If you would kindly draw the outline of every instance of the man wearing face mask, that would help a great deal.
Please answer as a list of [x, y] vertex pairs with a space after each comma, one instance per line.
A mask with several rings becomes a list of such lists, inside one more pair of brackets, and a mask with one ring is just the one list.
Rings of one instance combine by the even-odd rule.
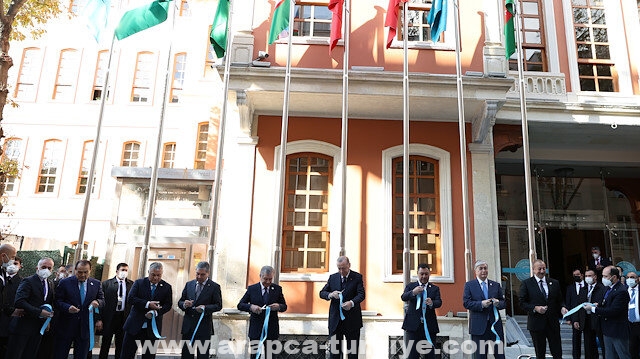
[[[587, 301], [587, 286], [584, 280], [581, 269], [577, 268], [572, 271], [573, 283], [567, 286], [565, 297], [565, 303], [567, 308], [571, 309]], [[569, 323], [572, 327], [572, 354], [574, 359], [580, 359], [581, 355], [581, 341], [584, 328], [584, 316], [580, 315], [580, 311], [584, 311], [581, 308], [579, 311], [573, 314], [568, 317]]]
[[66, 266], [62, 265], [58, 268], [56, 275], [56, 276], [53, 280], [54, 286], [55, 284], [56, 288], [59, 283], [59, 281], [67, 277], [68, 275]]
[[[580, 317], [580, 322], [584, 324], [583, 329], [584, 337], [585, 359], [599, 359], [596, 337], [598, 339], [602, 348], [603, 358], [605, 357], [604, 340], [598, 316], [594, 315], [588, 315], [586, 311], [580, 310], [578, 313]], [[585, 273], [585, 282], [587, 289], [587, 302], [592, 303], [596, 303], [603, 300], [606, 289], [598, 280], [594, 270], [587, 270]]]
[[50, 258], [42, 258], [38, 263], [36, 274], [26, 278], [21, 281], [16, 292], [15, 303], [15, 307], [24, 310], [23, 316], [16, 316], [12, 317], [10, 327], [10, 335], [7, 351], [13, 359], [31, 359], [36, 357], [41, 340], [41, 336], [40, 332], [47, 319], [53, 317], [53, 313], [52, 309], [55, 296], [54, 287], [52, 281], [48, 279], [52, 272], [54, 261]]
[[613, 266], [608, 266], [603, 269], [603, 274], [602, 283], [607, 289], [602, 301], [593, 305], [587, 304], [584, 306], [586, 310], [599, 316], [601, 324], [607, 356], [605, 358], [612, 358], [629, 359], [629, 340], [628, 309], [630, 297], [628, 292], [620, 281], [620, 274], [617, 268]]
[[639, 359], [640, 357], [639, 353], [640, 349], [640, 316], [639, 307], [640, 301], [638, 297], [638, 293], [640, 289], [638, 286], [638, 275], [634, 270], [627, 273], [626, 285], [627, 283], [630, 300], [628, 307], [628, 316], [630, 332], [629, 341], [629, 346], [630, 354], [632, 359]]
[[607, 258], [602, 256], [600, 248], [597, 245], [591, 248], [592, 257], [588, 261], [588, 268], [594, 271], [598, 278], [602, 279], [602, 272], [605, 267], [612, 265], [612, 261]]
[[3, 302], [0, 306], [0, 359], [4, 359], [7, 348], [9, 333], [9, 326], [12, 314], [16, 311], [14, 304], [16, 291], [22, 278], [17, 272], [21, 269], [22, 261], [19, 257], [15, 257], [15, 260], [6, 269], [5, 285], [2, 294], [2, 298]]
[[97, 322], [102, 324], [103, 331], [102, 342], [100, 350], [99, 358], [104, 359], [108, 358], [109, 349], [114, 335], [115, 335], [115, 358], [120, 358], [124, 333], [123, 326], [126, 319], [129, 314], [131, 306], [127, 299], [129, 293], [134, 282], [127, 278], [129, 268], [127, 263], [118, 263], [116, 270], [116, 276], [101, 283], [105, 298], [105, 305], [102, 309]]
[[6, 274], [6, 270], [9, 265], [12, 264], [14, 259], [16, 255], [16, 248], [9, 244], [2, 244], [0, 247], [0, 260], [2, 265], [0, 268], [0, 294], [4, 286]]

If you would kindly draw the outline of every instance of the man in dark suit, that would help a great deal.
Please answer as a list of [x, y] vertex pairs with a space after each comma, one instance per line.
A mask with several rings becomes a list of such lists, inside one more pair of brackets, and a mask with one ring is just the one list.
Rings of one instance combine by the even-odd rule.
[[114, 334], [115, 336], [115, 358], [119, 359], [121, 354], [124, 334], [123, 326], [126, 319], [129, 314], [131, 306], [127, 299], [127, 295], [131, 290], [133, 281], [127, 279], [129, 266], [125, 263], [118, 263], [116, 270], [116, 276], [107, 280], [102, 283], [102, 289], [104, 293], [105, 303], [98, 316], [97, 326], [102, 328], [102, 341], [99, 355], [99, 359], [107, 359]]
[[[220, 286], [216, 283], [209, 279], [210, 267], [210, 263], [202, 261], [196, 265], [196, 279], [188, 282], [183, 290], [177, 306], [185, 312], [181, 331], [183, 340], [190, 341], [193, 337], [194, 341], [194, 347], [196, 350], [201, 347], [196, 345], [196, 341], [210, 341], [212, 334], [213, 336], [212, 313], [222, 310], [222, 299]], [[188, 345], [184, 345], [182, 349], [182, 359], [188, 358], [193, 359], [195, 354], [198, 359], [204, 359], [209, 358], [209, 349], [199, 353], [189, 353]], [[196, 327], [202, 316], [199, 328], [195, 333]]]
[[16, 292], [15, 303], [15, 308], [23, 310], [23, 316], [16, 316], [12, 317], [10, 327], [10, 334], [7, 352], [11, 354], [11, 358], [16, 359], [32, 359], [36, 357], [40, 343], [41, 337], [40, 331], [47, 318], [52, 318], [54, 313], [51, 309], [53, 306], [55, 295], [55, 290], [52, 282], [47, 278], [51, 275], [54, 264], [52, 258], [42, 258], [38, 263], [36, 274], [26, 278], [21, 281]]
[[[465, 283], [463, 295], [463, 306], [470, 311], [469, 322], [469, 332], [477, 347], [474, 358], [479, 359], [486, 359], [488, 353], [493, 353], [495, 359], [504, 359], [504, 333], [500, 314], [496, 319], [494, 308], [498, 310], [504, 309], [506, 305], [503, 291], [499, 283], [488, 279], [488, 265], [486, 261], [482, 260], [478, 260], [474, 265], [474, 269], [476, 278]], [[498, 335], [498, 339], [492, 330], [492, 325]]]
[[551, 354], [554, 359], [562, 359], [562, 354], [559, 319], [567, 312], [563, 305], [563, 298], [559, 282], [554, 279], [546, 277], [546, 265], [543, 261], [538, 259], [533, 264], [533, 270], [534, 276], [522, 281], [519, 293], [520, 306], [528, 315], [527, 328], [530, 332], [537, 358], [544, 358], [546, 354], [546, 341], [548, 341]]
[[87, 353], [93, 348], [89, 348], [91, 330], [89, 321], [90, 311], [89, 307], [98, 308], [104, 306], [104, 295], [99, 281], [88, 276], [91, 270], [91, 263], [87, 260], [79, 260], [75, 265], [75, 275], [60, 280], [56, 290], [56, 318], [54, 359], [67, 359], [73, 342], [74, 358], [86, 358]]
[[[402, 328], [406, 334], [409, 347], [408, 359], [419, 359], [421, 354], [426, 354], [427, 358], [431, 359], [435, 359], [435, 342], [437, 333], [439, 333], [439, 328], [436, 316], [435, 309], [441, 307], [442, 303], [439, 287], [429, 283], [430, 269], [427, 264], [419, 264], [417, 270], [418, 280], [407, 285], [401, 297], [406, 304], [406, 310]], [[431, 343], [427, 342], [426, 331], [429, 332]]]
[[19, 315], [14, 305], [16, 292], [22, 278], [18, 273], [22, 265], [22, 261], [18, 256], [13, 261], [6, 269], [6, 273], [4, 289], [1, 293], [0, 308], [0, 359], [4, 359], [7, 348], [9, 333], [9, 325], [13, 315]]
[[[565, 297], [566, 308], [571, 309], [587, 301], [587, 287], [581, 269], [577, 268], [573, 270], [572, 275], [573, 282], [567, 286]], [[581, 352], [582, 338], [584, 327], [584, 316], [579, 313], [583, 311], [583, 309], [581, 309], [567, 318], [572, 328], [572, 351], [573, 359], [581, 359]]]
[[[578, 312], [580, 317], [579, 321], [584, 324], [583, 328], [584, 337], [585, 359], [599, 359], [598, 348], [596, 339], [597, 337], [602, 347], [603, 358], [605, 357], [604, 342], [598, 316], [594, 315], [588, 315], [584, 309]], [[592, 303], [596, 303], [601, 302], [604, 297], [606, 290], [603, 285], [599, 282], [594, 270], [587, 270], [585, 273], [585, 281], [587, 289], [587, 302]]]
[[599, 247], [595, 246], [591, 248], [592, 258], [589, 258], [588, 263], [588, 269], [594, 270], [599, 279], [602, 279], [602, 272], [605, 267], [612, 265], [612, 262], [608, 258], [601, 255], [601, 251]]
[[276, 341], [279, 336], [279, 322], [277, 313], [286, 311], [287, 305], [280, 286], [272, 283], [275, 270], [270, 266], [262, 266], [260, 273], [260, 282], [249, 286], [237, 306], [239, 310], [250, 312], [250, 319], [248, 336], [251, 342], [251, 358], [256, 358], [255, 349], [259, 346], [258, 342], [261, 338], [261, 334], [266, 315], [266, 308], [270, 307], [270, 314], [268, 324], [268, 329], [266, 338], [265, 353], [269, 358], [273, 347], [272, 341]]
[[599, 316], [603, 334], [607, 357], [625, 359], [630, 359], [629, 346], [629, 338], [628, 309], [630, 298], [626, 288], [620, 281], [620, 274], [617, 268], [613, 266], [608, 266], [603, 269], [602, 284], [608, 288], [601, 302], [594, 305], [588, 304], [585, 305], [585, 310]]
[[347, 352], [350, 359], [357, 358], [359, 351], [360, 330], [363, 326], [361, 308], [361, 303], [365, 298], [365, 292], [362, 275], [359, 273], [350, 270], [350, 261], [346, 256], [342, 256], [337, 259], [337, 264], [338, 272], [331, 275], [319, 295], [323, 299], [331, 301], [329, 310], [328, 325], [330, 341], [329, 344], [332, 359], [342, 358], [342, 339], [346, 340]]
[[[161, 336], [162, 328], [162, 316], [172, 309], [172, 286], [163, 280], [162, 281], [163, 265], [159, 262], [154, 262], [149, 265], [148, 273], [148, 277], [139, 279], [134, 282], [128, 295], [127, 300], [131, 306], [131, 310], [125, 322], [124, 327], [125, 335], [124, 335], [121, 359], [134, 359], [136, 354], [137, 346], [136, 341], [153, 344], [158, 338], [153, 330], [153, 325], [154, 317], [157, 327], [157, 334]], [[142, 353], [142, 359], [151, 359], [155, 358], [155, 353], [146, 351]]]
[[640, 299], [638, 296], [640, 289], [638, 286], [638, 274], [634, 271], [628, 271], [626, 282], [630, 298], [628, 310], [629, 328], [630, 329], [629, 344], [630, 355], [632, 359], [640, 359], [640, 313], [639, 309]]

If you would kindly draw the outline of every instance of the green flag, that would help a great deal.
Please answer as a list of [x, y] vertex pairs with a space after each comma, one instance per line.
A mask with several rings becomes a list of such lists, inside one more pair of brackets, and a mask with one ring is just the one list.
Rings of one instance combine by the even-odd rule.
[[511, 55], [515, 53], [516, 47], [515, 36], [514, 21], [515, 11], [514, 4], [514, 0], [505, 0], [505, 29], [504, 27], [506, 59], [510, 59]]
[[269, 44], [271, 44], [277, 40], [281, 32], [288, 28], [289, 22], [291, 0], [281, 0], [276, 6], [271, 24], [269, 36]]
[[221, 58], [225, 55], [227, 43], [228, 29], [229, 4], [229, 0], [219, 0], [219, 2], [210, 33], [210, 40], [217, 57]]
[[128, 11], [123, 15], [114, 33], [119, 41], [127, 37], [162, 23], [167, 19], [168, 15], [169, 0], [156, 0], [151, 3]]

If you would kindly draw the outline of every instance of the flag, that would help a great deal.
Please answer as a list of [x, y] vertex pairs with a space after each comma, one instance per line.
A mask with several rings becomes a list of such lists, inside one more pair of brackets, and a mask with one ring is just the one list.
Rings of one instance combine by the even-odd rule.
[[427, 18], [427, 21], [431, 29], [431, 39], [434, 43], [438, 41], [442, 32], [446, 30], [447, 14], [447, 0], [433, 0], [432, 5]]
[[228, 29], [229, 4], [229, 0], [219, 0], [219, 3], [214, 18], [210, 34], [210, 40], [217, 57], [221, 58], [225, 55], [227, 43]]
[[291, 0], [280, 0], [277, 4], [274, 11], [270, 29], [269, 38], [269, 44], [271, 44], [277, 40], [281, 32], [288, 28], [289, 23]]
[[106, 28], [109, 14], [110, 4], [110, 0], [89, 0], [86, 6], [83, 11], [83, 15], [87, 21], [87, 26], [90, 33], [95, 39], [98, 43], [100, 40], [100, 36], [102, 31]]
[[119, 41], [127, 37], [162, 23], [167, 19], [168, 15], [169, 0], [155, 0], [149, 4], [127, 11], [122, 17], [114, 33]]
[[330, 52], [334, 49], [337, 43], [342, 37], [342, 17], [344, 4], [344, 0], [330, 0], [328, 5], [328, 9], [332, 12], [331, 29], [330, 34]]
[[388, 49], [391, 45], [395, 36], [396, 38], [398, 24], [399, 8], [406, 0], [389, 0], [386, 19], [385, 22], [385, 26], [389, 27], [389, 31], [388, 36], [386, 48]]
[[515, 36], [514, 18], [515, 14], [514, 4], [514, 0], [506, 0], [505, 3], [505, 28], [504, 26], [505, 44], [506, 58], [509, 59], [515, 52], [516, 45]]

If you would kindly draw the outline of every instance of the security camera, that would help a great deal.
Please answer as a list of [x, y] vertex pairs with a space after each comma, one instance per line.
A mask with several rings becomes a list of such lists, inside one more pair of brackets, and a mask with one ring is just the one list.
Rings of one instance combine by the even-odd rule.
[[269, 57], [268, 53], [264, 51], [259, 51], [258, 53], [258, 57], [254, 60], [252, 61], [252, 65], [255, 67], [270, 67], [271, 63], [267, 61], [263, 61]]
[[259, 51], [258, 53], [258, 57], [253, 61], [260, 61], [264, 60], [269, 57], [269, 54], [267, 52], [263, 51]]

